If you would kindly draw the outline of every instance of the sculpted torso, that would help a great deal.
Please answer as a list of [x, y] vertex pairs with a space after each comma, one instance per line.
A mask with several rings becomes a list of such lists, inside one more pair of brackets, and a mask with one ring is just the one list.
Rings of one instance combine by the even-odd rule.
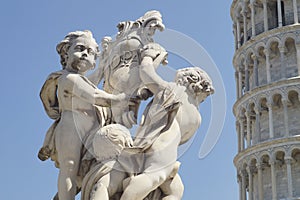
[[[58, 91], [57, 89], [58, 99], [61, 111], [61, 121], [63, 126], [76, 126], [79, 133], [85, 134], [89, 131], [94, 127], [98, 125], [96, 118], [96, 114], [94, 110], [93, 102], [88, 102], [88, 99], [83, 99], [75, 93], [84, 93], [74, 84], [81, 84], [79, 83], [74, 83], [74, 81], [81, 81], [81, 83], [85, 82], [79, 74], [70, 73], [66, 71], [61, 76], [58, 80]], [[84, 84], [90, 87], [93, 87], [84, 83], [80, 85], [84, 87]], [[87, 90], [93, 88], [86, 88]]]
[[181, 136], [181, 140], [180, 142], [181, 144], [186, 142], [194, 135], [196, 131], [199, 127], [201, 123], [201, 116], [197, 107], [189, 102], [189, 98], [187, 94], [185, 92], [184, 94], [184, 98], [182, 98], [182, 104], [180, 107], [176, 116], [176, 121], [177, 119], [180, 128]]
[[109, 68], [104, 71], [106, 79], [105, 78], [104, 90], [111, 92], [123, 92], [129, 95], [133, 95], [136, 89], [141, 86], [141, 81], [139, 77], [139, 67], [140, 63], [139, 59], [139, 53], [138, 51], [142, 46], [141, 42], [136, 38], [132, 38], [127, 40], [121, 41], [113, 50], [112, 55], [114, 55], [110, 64]]

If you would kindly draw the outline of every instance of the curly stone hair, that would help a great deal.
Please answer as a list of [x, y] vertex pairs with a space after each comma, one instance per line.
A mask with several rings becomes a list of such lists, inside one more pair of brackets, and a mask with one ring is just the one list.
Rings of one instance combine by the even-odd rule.
[[201, 86], [201, 90], [205, 91], [204, 92], [208, 91], [212, 94], [214, 92], [214, 88], [213, 88], [211, 79], [205, 71], [198, 67], [188, 67], [190, 68], [186, 68], [178, 70], [176, 74], [175, 81], [178, 84], [186, 87], [190, 89], [194, 92], [199, 89], [199, 85]]

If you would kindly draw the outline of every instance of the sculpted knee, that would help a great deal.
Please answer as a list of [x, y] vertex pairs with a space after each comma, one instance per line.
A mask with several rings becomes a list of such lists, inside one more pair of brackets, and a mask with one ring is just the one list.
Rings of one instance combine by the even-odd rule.
[[161, 169], [160, 171], [153, 173], [149, 173], [145, 174], [148, 176], [149, 180], [151, 180], [152, 184], [152, 187], [156, 187], [160, 185], [167, 180], [170, 173], [170, 170], [168, 169]]
[[126, 189], [128, 190], [124, 191], [122, 195], [120, 200], [140, 200], [138, 193], [132, 189], [130, 190]]
[[64, 171], [73, 172], [77, 172], [78, 168], [78, 164], [73, 160], [66, 160], [61, 163], [60, 164], [60, 169]]

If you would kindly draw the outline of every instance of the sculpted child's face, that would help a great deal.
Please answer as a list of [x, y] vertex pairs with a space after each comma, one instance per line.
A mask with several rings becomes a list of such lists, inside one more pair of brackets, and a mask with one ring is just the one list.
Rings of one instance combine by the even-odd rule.
[[87, 71], [91, 69], [95, 66], [96, 55], [97, 51], [97, 45], [90, 39], [86, 37], [77, 37], [73, 42], [68, 51], [67, 56], [68, 56], [67, 61], [66, 69], [73, 70], [75, 70], [79, 73], [84, 73]]

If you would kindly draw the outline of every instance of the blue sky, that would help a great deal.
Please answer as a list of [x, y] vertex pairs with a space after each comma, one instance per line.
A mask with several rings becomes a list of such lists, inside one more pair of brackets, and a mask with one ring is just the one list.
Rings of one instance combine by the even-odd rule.
[[[217, 143], [209, 154], [201, 160], [198, 155], [210, 122], [211, 110], [214, 101], [209, 100], [200, 107], [203, 120], [202, 125], [189, 148], [180, 159], [182, 163], [180, 173], [185, 185], [185, 192], [183, 200], [211, 200], [224, 199], [229, 200], [238, 199], [238, 186], [236, 180], [236, 171], [233, 165], [233, 159], [237, 150], [235, 126], [235, 120], [232, 113], [232, 106], [235, 100], [235, 94], [234, 71], [232, 65], [232, 60], [234, 48], [230, 10], [231, 1], [227, 0], [217, 1], [201, 1], [197, 0], [181, 1], [164, 0], [140, 1], [136, 0], [110, 1], [88, 0], [84, 1], [72, 0], [74, 1], [60, 0], [44, 1], [32, 0], [22, 1], [10, 0], [2, 3], [0, 10], [0, 21], [2, 26], [0, 34], [2, 47], [0, 51], [2, 60], [1, 65], [3, 75], [0, 80], [1, 96], [1, 128], [2, 142], [0, 146], [1, 164], [0, 177], [2, 178], [0, 190], [2, 199], [50, 200], [57, 190], [56, 185], [58, 171], [50, 161], [42, 162], [37, 159], [37, 153], [42, 144], [45, 133], [52, 122], [46, 115], [39, 98], [39, 92], [48, 74], [61, 68], [55, 46], [69, 31], [88, 29], [92, 31], [98, 43], [103, 36], [116, 34], [116, 26], [119, 21], [130, 20], [135, 20], [149, 10], [156, 9], [162, 13], [166, 27], [184, 34], [200, 45], [206, 50], [217, 67], [225, 84], [227, 100], [227, 113], [222, 133]], [[182, 67], [188, 64], [174, 55], [169, 61], [169, 65], [175, 69]]]

